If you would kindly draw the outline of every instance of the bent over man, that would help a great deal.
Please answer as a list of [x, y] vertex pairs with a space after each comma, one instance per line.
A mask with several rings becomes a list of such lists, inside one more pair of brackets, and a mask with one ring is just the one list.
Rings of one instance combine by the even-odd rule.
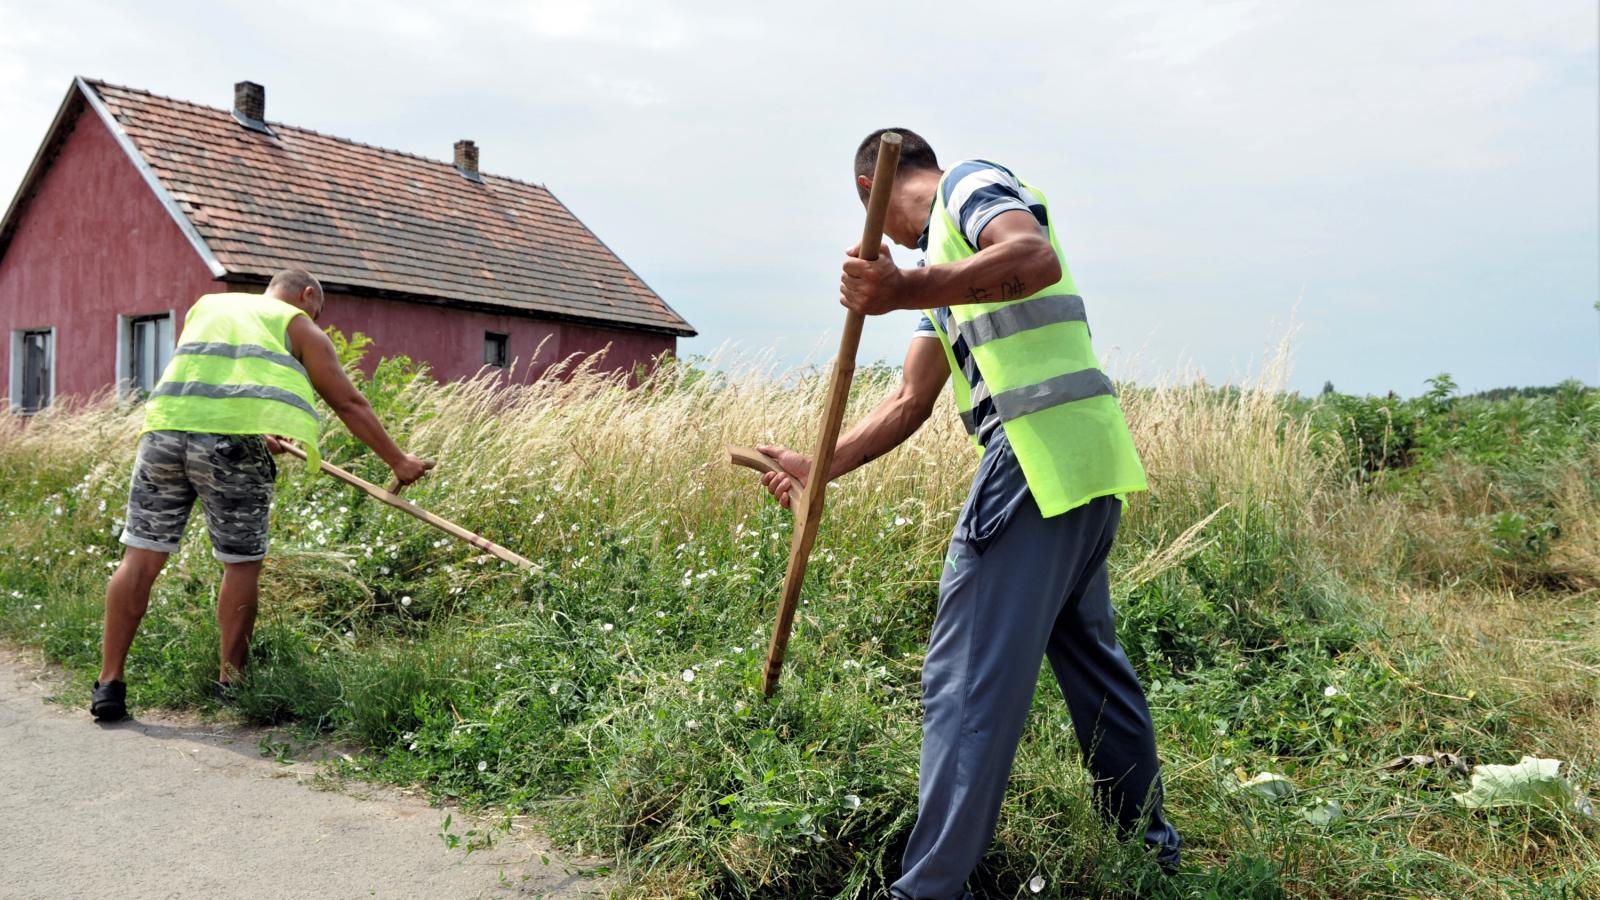
[[152, 586], [170, 554], [176, 552], [196, 498], [203, 505], [214, 555], [225, 567], [218, 598], [220, 657], [217, 697], [226, 701], [231, 683], [243, 672], [256, 615], [259, 573], [268, 549], [268, 521], [276, 473], [277, 435], [298, 440], [316, 468], [318, 424], [313, 391], [323, 397], [352, 433], [387, 462], [403, 485], [422, 476], [428, 464], [398, 447], [343, 370], [330, 339], [313, 324], [326, 302], [321, 285], [306, 270], [292, 269], [277, 273], [263, 295], [231, 293], [202, 296], [189, 312], [171, 362], [149, 396], [130, 489], [126, 526], [120, 541], [128, 547], [107, 588], [102, 670], [92, 692], [91, 713], [97, 720], [114, 721], [126, 717], [125, 657], [148, 605]]
[[[895, 242], [926, 251], [926, 266], [900, 270], [884, 247], [876, 261], [861, 260], [853, 247], [841, 275], [841, 304], [870, 316], [900, 309], [924, 309], [897, 391], [839, 440], [830, 481], [903, 443], [929, 416], [939, 391], [952, 373], [958, 412], [983, 457], [953, 535], [940, 582], [940, 598], [924, 664], [919, 811], [893, 897], [944, 900], [966, 896], [964, 884], [990, 842], [1043, 657], [1052, 665], [1093, 780], [1096, 806], [1127, 838], [1138, 833], [1169, 872], [1178, 866], [1180, 835], [1165, 821], [1154, 731], [1142, 688], [1115, 635], [1106, 564], [1119, 522], [1123, 495], [1146, 488], [1145, 476], [1115, 394], [1093, 351], [1085, 310], [1056, 239], [1045, 195], [999, 164], [973, 159], [942, 170], [926, 140], [900, 128], [904, 142], [884, 229]], [[810, 459], [784, 447], [761, 447], [788, 474], [766, 473], [761, 482], [787, 507], [794, 482], [810, 477]], [[866, 201], [882, 130], [864, 139], [854, 160], [857, 188]]]

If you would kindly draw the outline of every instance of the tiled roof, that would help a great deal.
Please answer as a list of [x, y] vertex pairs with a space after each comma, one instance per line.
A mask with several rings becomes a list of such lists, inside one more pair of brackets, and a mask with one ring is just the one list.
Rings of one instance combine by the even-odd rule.
[[244, 127], [228, 112], [97, 81], [86, 81], [229, 276], [262, 277], [288, 266], [304, 266], [330, 285], [688, 335], [694, 330], [543, 186], [486, 174], [478, 182], [464, 178], [454, 165], [271, 122], [271, 135]]

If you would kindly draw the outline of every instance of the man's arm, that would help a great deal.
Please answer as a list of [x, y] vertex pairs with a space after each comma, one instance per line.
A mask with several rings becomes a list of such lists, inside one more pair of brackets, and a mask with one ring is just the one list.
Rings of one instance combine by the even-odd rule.
[[858, 247], [850, 248], [841, 279], [841, 304], [857, 312], [875, 315], [899, 309], [930, 308], [1021, 299], [1061, 279], [1060, 262], [1047, 236], [1031, 213], [1017, 208], [1001, 213], [988, 222], [979, 236], [979, 251], [973, 255], [957, 262], [903, 270], [894, 265], [885, 246], [875, 261], [860, 260]]
[[331, 340], [306, 316], [296, 316], [289, 324], [288, 331], [293, 353], [303, 366], [313, 387], [345, 424], [353, 435], [370, 448], [391, 467], [397, 479], [403, 484], [414, 482], [426, 472], [427, 462], [403, 451], [389, 435], [366, 399], [349, 379], [340, 364]]
[[[833, 480], [883, 455], [908, 439], [927, 419], [950, 373], [941, 341], [917, 336], [908, 349], [900, 382], [895, 391], [838, 441], [829, 481]], [[789, 474], [767, 473], [762, 475], [762, 484], [786, 507], [790, 507], [791, 491], [796, 480], [803, 484], [810, 471], [811, 463], [809, 457], [780, 446], [762, 445], [757, 449], [776, 461]]]

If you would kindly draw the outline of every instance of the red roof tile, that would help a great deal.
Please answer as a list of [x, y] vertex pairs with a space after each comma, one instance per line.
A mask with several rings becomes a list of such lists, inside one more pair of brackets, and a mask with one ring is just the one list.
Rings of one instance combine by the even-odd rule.
[[271, 135], [243, 127], [229, 112], [95, 81], [87, 81], [229, 276], [264, 277], [286, 266], [304, 266], [328, 284], [686, 335], [694, 330], [544, 187], [485, 173], [479, 183], [465, 178], [450, 164], [271, 122]]

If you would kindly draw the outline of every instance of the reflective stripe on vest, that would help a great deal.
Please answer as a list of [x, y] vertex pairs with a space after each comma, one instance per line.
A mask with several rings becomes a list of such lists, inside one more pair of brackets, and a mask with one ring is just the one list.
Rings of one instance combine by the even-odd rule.
[[1115, 389], [1110, 379], [1100, 369], [1086, 369], [1057, 376], [1036, 384], [1019, 387], [994, 395], [994, 401], [1003, 421], [1013, 420], [1060, 405], [1099, 396], [1115, 396]]
[[967, 340], [969, 347], [976, 347], [1026, 331], [1064, 322], [1088, 322], [1082, 297], [1074, 294], [1057, 294], [1032, 298], [978, 315], [958, 326], [960, 332]]
[[272, 386], [239, 384], [214, 384], [191, 382], [161, 382], [150, 392], [149, 397], [202, 397], [212, 399], [256, 399], [277, 401], [301, 409], [316, 421], [317, 415], [314, 407], [290, 391]]
[[256, 345], [235, 345], [217, 342], [192, 342], [178, 345], [174, 351], [173, 356], [190, 355], [213, 356], [233, 359], [248, 358], [257, 358], [266, 360], [291, 369], [303, 376], [308, 376], [306, 371], [299, 361], [289, 354], [281, 353]]

